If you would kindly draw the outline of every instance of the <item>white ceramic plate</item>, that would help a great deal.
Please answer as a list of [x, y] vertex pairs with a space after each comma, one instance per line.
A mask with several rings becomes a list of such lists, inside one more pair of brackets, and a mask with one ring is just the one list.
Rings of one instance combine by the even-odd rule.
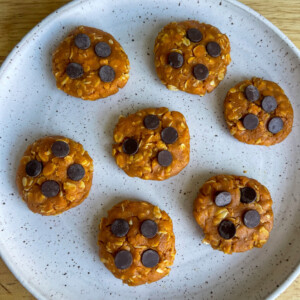
[[[1, 146], [0, 201], [0, 249], [2, 258], [25, 287], [39, 299], [200, 299], [240, 299], [245, 296], [249, 299], [274, 298], [299, 274], [300, 243], [299, 239], [300, 217], [300, 159], [299, 100], [300, 53], [280, 31], [258, 14], [235, 1], [205, 1], [155, 0], [139, 1], [89, 0], [72, 2], [51, 15], [29, 33], [13, 51], [2, 66], [0, 76]], [[98, 258], [97, 233], [100, 220], [111, 206], [123, 199], [137, 199], [150, 201], [168, 212], [173, 219], [177, 253], [170, 275], [159, 282], [134, 288], [124, 285], [107, 270]], [[221, 172], [242, 175], [245, 170], [247, 176], [255, 178], [268, 187], [274, 200], [274, 228], [267, 244], [261, 249], [256, 249], [241, 254], [225, 255], [201, 243], [203, 234], [192, 217], [192, 204], [199, 188], [211, 176]], [[66, 135], [82, 143], [94, 159], [95, 171], [93, 184], [90, 195], [81, 206], [55, 217], [44, 217], [31, 213], [18, 196], [15, 184], [16, 167], [25, 148], [36, 139], [49, 134]], [[164, 106], [183, 112], [189, 125], [191, 137], [191, 161], [187, 168], [177, 176], [163, 182], [144, 181], [127, 177], [116, 165], [111, 155], [112, 133], [119, 116], [150, 106]], [[214, 92], [204, 97], [169, 91], [158, 81], [153, 64], [153, 49], [155, 37], [162, 27], [171, 21], [179, 21], [189, 18], [213, 24], [229, 36], [232, 48], [232, 61], [225, 79]], [[131, 69], [129, 83], [118, 94], [103, 100], [89, 102], [70, 97], [56, 89], [51, 70], [51, 53], [66, 34], [80, 24], [97, 27], [109, 32], [122, 44], [130, 59]], [[238, 82], [252, 76], [260, 76], [279, 83], [291, 100], [295, 115], [293, 131], [283, 143], [269, 148], [242, 144], [229, 135], [223, 116], [223, 100], [228, 89]]]

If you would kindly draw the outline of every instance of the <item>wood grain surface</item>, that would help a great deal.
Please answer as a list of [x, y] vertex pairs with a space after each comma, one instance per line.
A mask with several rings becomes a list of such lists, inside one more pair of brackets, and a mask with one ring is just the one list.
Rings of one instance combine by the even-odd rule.
[[[1, 14], [0, 21], [0, 65], [14, 47], [28, 31], [49, 14], [70, 1], [64, 0], [0, 0], [0, 10]], [[300, 47], [300, 0], [242, 0], [241, 2], [249, 6], [264, 16], [285, 33], [299, 49]], [[8, 269], [0, 258], [0, 300], [21, 299], [35, 299], [17, 280], [14, 276]], [[296, 300], [300, 299], [300, 275], [286, 291], [277, 298], [279, 300]]]

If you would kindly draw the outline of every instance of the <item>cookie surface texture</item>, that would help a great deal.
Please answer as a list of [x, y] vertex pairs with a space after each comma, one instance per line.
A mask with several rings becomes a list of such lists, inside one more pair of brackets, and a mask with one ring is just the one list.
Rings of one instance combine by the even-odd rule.
[[[100, 247], [100, 259], [115, 277], [119, 278], [128, 285], [133, 286], [149, 283], [159, 280], [168, 275], [170, 271], [170, 267], [173, 263], [176, 254], [175, 245], [175, 237], [173, 231], [172, 220], [165, 211], [161, 211], [158, 207], [147, 202], [131, 201], [125, 200], [112, 207], [108, 212], [108, 216], [101, 219], [98, 242]], [[111, 225], [116, 223], [116, 219], [121, 224], [119, 220], [123, 220], [123, 223], [129, 225], [129, 230], [125, 236], [120, 237], [116, 236], [117, 232]], [[155, 224], [157, 229], [150, 238], [146, 236], [152, 228], [151, 224]]]
[[[260, 78], [253, 78], [250, 80], [246, 80], [239, 83], [228, 91], [227, 95], [224, 101], [224, 116], [231, 134], [237, 139], [242, 142], [249, 144], [269, 146], [282, 142], [291, 132], [293, 124], [293, 109], [291, 104], [281, 87], [277, 84], [271, 81], [264, 80]], [[253, 122], [245, 122], [251, 118]]]
[[56, 215], [80, 204], [88, 195], [92, 184], [93, 172], [93, 160], [85, 150], [82, 145], [68, 138], [60, 136], [48, 136], [38, 140], [28, 147], [21, 159], [17, 172], [16, 179], [18, 190], [22, 198], [27, 204], [31, 211], [44, 215]]
[[212, 92], [224, 78], [229, 64], [231, 60], [230, 55], [230, 43], [228, 37], [222, 33], [214, 26], [196, 21], [185, 21], [181, 22], [173, 22], [165, 26], [158, 35], [155, 42], [154, 52], [155, 56], [155, 65], [158, 77], [167, 88], [174, 91], [179, 90], [202, 96], [207, 92]]
[[[261, 248], [267, 241], [273, 226], [273, 220], [272, 201], [271, 196], [267, 188], [255, 180], [243, 176], [223, 175], [219, 175], [209, 179], [200, 189], [197, 197], [194, 202], [194, 206], [193, 213], [196, 220], [203, 230], [205, 235], [202, 243], [210, 244], [212, 248], [222, 251], [227, 254], [231, 254], [234, 252], [243, 252], [251, 249], [255, 247]], [[224, 206], [219, 206], [216, 197], [223, 192], [230, 193], [231, 199], [230, 204], [224, 203]]]
[[80, 26], [70, 33], [61, 43], [53, 54], [52, 61], [52, 70], [56, 80], [57, 88], [72, 96], [81, 98], [85, 100], [95, 100], [107, 97], [118, 92], [119, 88], [123, 88], [126, 84], [128, 80], [130, 67], [128, 58], [125, 52], [121, 46], [112, 35], [101, 30], [94, 28], [84, 26]]
[[190, 139], [189, 130], [185, 118], [180, 112], [170, 111], [166, 108], [150, 108], [139, 111], [126, 117], [121, 116], [114, 130], [114, 143], [112, 153], [118, 166], [126, 172], [126, 174], [132, 177], [137, 177], [148, 180], [164, 180], [179, 173], [189, 163], [190, 143]]

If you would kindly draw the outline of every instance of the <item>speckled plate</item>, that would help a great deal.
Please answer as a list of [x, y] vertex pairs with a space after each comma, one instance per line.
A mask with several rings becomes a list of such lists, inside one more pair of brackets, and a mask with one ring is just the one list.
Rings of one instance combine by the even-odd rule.
[[[279, 30], [258, 14], [236, 1], [194, 0], [147, 0], [141, 1], [89, 0], [72, 2], [51, 15], [29, 33], [13, 51], [2, 66], [0, 74], [1, 127], [0, 162], [0, 244], [1, 256], [22, 284], [39, 299], [203, 299], [259, 299], [267, 297], [273, 299], [288, 286], [299, 273], [300, 245], [299, 235], [300, 221], [300, 163], [299, 98], [300, 58], [299, 51]], [[124, 285], [107, 270], [98, 258], [97, 233], [100, 220], [111, 206], [123, 199], [137, 199], [150, 201], [168, 212], [173, 219], [177, 253], [170, 275], [159, 282], [134, 288]], [[262, 249], [256, 249], [241, 254], [225, 255], [201, 243], [203, 233], [192, 217], [192, 204], [199, 188], [209, 177], [219, 173], [231, 173], [255, 178], [268, 187], [273, 197], [275, 222], [269, 241]], [[16, 167], [25, 148], [36, 139], [49, 134], [66, 135], [82, 143], [94, 159], [95, 174], [90, 196], [78, 207], [55, 217], [44, 217], [30, 212], [18, 195], [15, 184]], [[152, 182], [127, 177], [116, 165], [111, 155], [112, 133], [119, 116], [150, 106], [166, 106], [173, 110], [179, 110], [186, 116], [191, 136], [191, 160], [186, 169], [177, 176], [163, 182]], [[158, 81], [153, 64], [153, 48], [156, 35], [167, 22], [189, 18], [213, 24], [229, 36], [232, 47], [232, 61], [225, 79], [214, 92], [204, 97], [169, 91]], [[129, 82], [118, 94], [103, 100], [88, 102], [73, 98], [56, 89], [54, 78], [51, 73], [51, 53], [68, 31], [81, 24], [97, 27], [109, 32], [122, 44], [130, 59], [131, 69]], [[283, 143], [269, 148], [242, 144], [230, 136], [223, 118], [223, 100], [228, 89], [238, 82], [252, 76], [260, 76], [279, 83], [291, 100], [295, 114], [294, 130]]]

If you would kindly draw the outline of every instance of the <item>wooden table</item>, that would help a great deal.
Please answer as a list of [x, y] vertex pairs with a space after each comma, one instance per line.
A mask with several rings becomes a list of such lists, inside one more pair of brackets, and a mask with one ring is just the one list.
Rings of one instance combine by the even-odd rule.
[[[21, 38], [40, 21], [52, 12], [69, 1], [65, 0], [0, 0], [0, 9], [1, 13], [0, 22], [0, 65], [5, 58]], [[294, 43], [300, 49], [300, 0], [242, 0], [243, 3], [251, 7], [263, 15], [284, 32]], [[15, 278], [0, 258], [0, 300], [5, 299], [35, 299]], [[300, 299], [300, 275], [285, 292], [276, 299], [280, 300], [293, 300]]]

